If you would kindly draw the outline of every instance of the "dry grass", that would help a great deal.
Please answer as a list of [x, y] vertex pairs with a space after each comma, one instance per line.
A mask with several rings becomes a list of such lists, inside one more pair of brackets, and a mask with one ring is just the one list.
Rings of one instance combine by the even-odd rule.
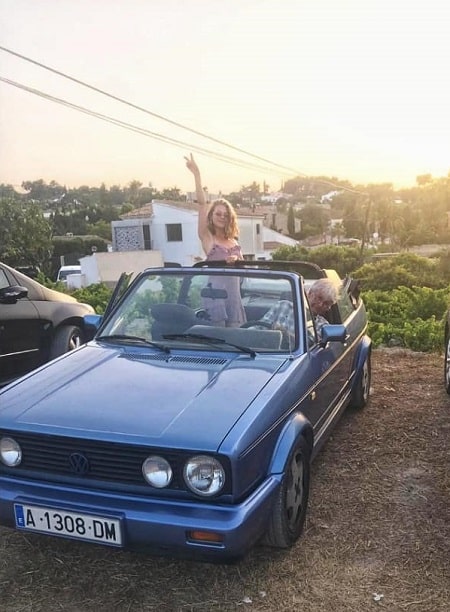
[[443, 612], [450, 608], [450, 552], [449, 495], [450, 399], [444, 391], [442, 381], [442, 357], [392, 350], [375, 352], [373, 362], [373, 388], [369, 408], [359, 413], [347, 413], [314, 464], [310, 505], [305, 534], [293, 549], [286, 553], [258, 547], [239, 565], [219, 566], [152, 557], [41, 536], [28, 535], [0, 528], [0, 607], [11, 612], [115, 612], [252, 610], [257, 611], [359, 612], [372, 609], [405, 612]]

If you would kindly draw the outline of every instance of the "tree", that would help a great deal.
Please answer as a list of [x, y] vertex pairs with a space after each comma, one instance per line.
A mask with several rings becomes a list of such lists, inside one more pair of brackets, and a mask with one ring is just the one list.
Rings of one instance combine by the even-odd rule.
[[307, 205], [299, 213], [302, 223], [301, 238], [322, 234], [326, 231], [329, 221], [329, 212], [318, 205]]
[[142, 183], [136, 180], [132, 180], [125, 191], [126, 198], [129, 203], [135, 208], [137, 204], [139, 197], [139, 191], [142, 187]]
[[49, 222], [45, 219], [41, 210], [38, 205], [31, 203], [24, 203], [11, 199], [0, 201], [0, 259], [6, 263], [14, 267], [21, 265], [35, 265], [46, 271], [49, 268], [52, 250], [51, 235], [52, 231]]
[[288, 234], [292, 237], [294, 236], [295, 232], [295, 216], [293, 206], [291, 205], [288, 210], [287, 225]]
[[4, 183], [0, 184], [0, 199], [2, 200], [6, 198], [15, 198], [20, 199], [20, 196], [16, 193], [14, 188], [12, 185], [8, 184], [2, 184]]
[[345, 205], [342, 217], [346, 236], [360, 238], [364, 235], [365, 223], [365, 212], [363, 208], [361, 200], [356, 199], [349, 199]]
[[336, 238], [336, 243], [339, 244], [341, 239], [345, 234], [345, 229], [342, 223], [336, 223], [336, 224], [332, 226], [330, 231], [332, 238]]
[[251, 185], [242, 186], [240, 191], [243, 201], [252, 203], [257, 201], [259, 199], [261, 191], [260, 190], [260, 185], [254, 181]]
[[36, 181], [24, 181], [22, 184], [22, 188], [28, 192], [27, 198], [33, 201], [36, 201], [47, 204], [53, 200], [57, 200], [63, 196], [66, 191], [65, 187], [61, 186], [53, 180], [48, 184], [41, 179]]
[[163, 189], [161, 193], [162, 199], [166, 200], [179, 201], [182, 199], [180, 189], [176, 187], [170, 187], [172, 188], [167, 188]]

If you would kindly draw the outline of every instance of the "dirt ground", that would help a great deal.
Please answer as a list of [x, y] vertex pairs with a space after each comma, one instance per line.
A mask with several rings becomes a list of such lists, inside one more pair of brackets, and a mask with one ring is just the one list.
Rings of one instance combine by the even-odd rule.
[[362, 412], [347, 412], [313, 465], [310, 503], [305, 532], [295, 547], [286, 553], [258, 547], [240, 564], [220, 566], [153, 557], [42, 536], [25, 534], [0, 528], [0, 609], [11, 612], [165, 612], [245, 610], [259, 611], [358, 612], [377, 609], [392, 612], [447, 612], [450, 608], [450, 398], [443, 389], [443, 357], [391, 349], [374, 351], [372, 388], [369, 406]]

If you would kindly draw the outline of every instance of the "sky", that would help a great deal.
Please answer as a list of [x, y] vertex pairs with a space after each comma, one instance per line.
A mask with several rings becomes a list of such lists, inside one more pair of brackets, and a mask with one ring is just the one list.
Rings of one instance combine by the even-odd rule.
[[[148, 111], [141, 111], [0, 49], [0, 79], [0, 102], [0, 182], [20, 187], [23, 181], [44, 179], [69, 187], [127, 185], [133, 180], [158, 188], [177, 187], [183, 191], [193, 190], [192, 177], [185, 166], [184, 156], [193, 151], [202, 172], [203, 182], [211, 193], [236, 191], [254, 181], [279, 191], [284, 180], [300, 175], [336, 177], [355, 184], [392, 183], [395, 187], [414, 186], [417, 175], [447, 176], [450, 170], [450, 88], [447, 83], [450, 65], [450, 3], [446, 0], [226, 0], [0, 0], [0, 46]], [[133, 131], [42, 97], [42, 93], [135, 127]], [[149, 132], [163, 138], [148, 137]]]

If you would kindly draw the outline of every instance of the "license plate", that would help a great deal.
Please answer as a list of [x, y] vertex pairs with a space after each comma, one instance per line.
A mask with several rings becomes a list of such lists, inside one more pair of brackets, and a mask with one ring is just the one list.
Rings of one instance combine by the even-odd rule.
[[120, 520], [93, 515], [71, 512], [63, 510], [19, 504], [14, 504], [15, 510], [16, 528], [73, 538], [116, 546], [122, 546], [122, 537]]

